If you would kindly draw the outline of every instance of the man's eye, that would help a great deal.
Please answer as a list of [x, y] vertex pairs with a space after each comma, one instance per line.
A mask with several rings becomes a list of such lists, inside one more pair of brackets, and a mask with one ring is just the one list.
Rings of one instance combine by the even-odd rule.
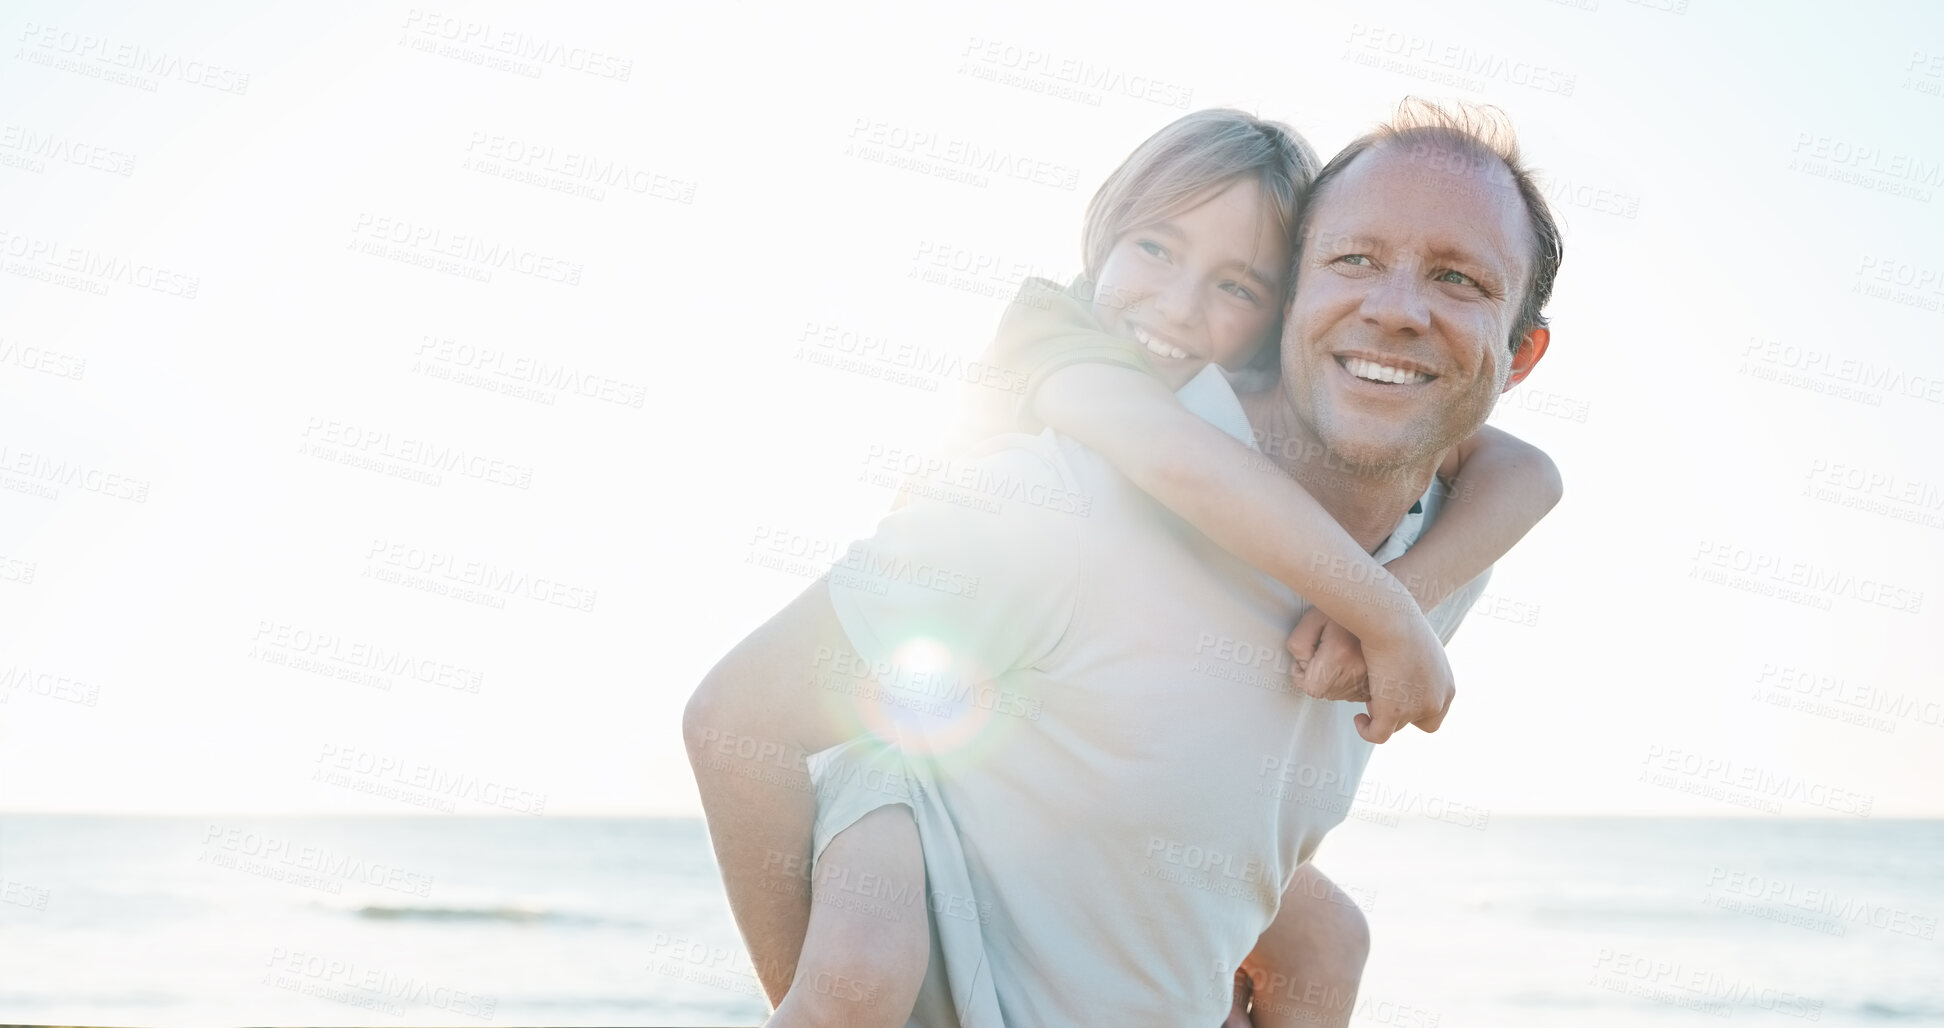
[[1370, 266], [1374, 264], [1372, 260], [1368, 255], [1358, 254], [1349, 254], [1338, 257], [1338, 262], [1350, 264], [1357, 266]]
[[1474, 286], [1478, 284], [1473, 278], [1455, 270], [1448, 269], [1441, 272], [1436, 276], [1436, 280], [1457, 285]]

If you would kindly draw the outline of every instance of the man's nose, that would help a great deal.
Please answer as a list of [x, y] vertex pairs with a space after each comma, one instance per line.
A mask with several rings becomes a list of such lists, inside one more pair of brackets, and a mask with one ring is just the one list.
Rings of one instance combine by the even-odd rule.
[[1430, 303], [1417, 274], [1409, 269], [1389, 269], [1371, 281], [1362, 305], [1362, 316], [1386, 333], [1420, 334], [1429, 330]]

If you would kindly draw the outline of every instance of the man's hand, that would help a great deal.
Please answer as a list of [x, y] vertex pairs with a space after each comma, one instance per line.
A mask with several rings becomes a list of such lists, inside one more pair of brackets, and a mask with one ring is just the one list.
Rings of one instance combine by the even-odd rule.
[[1367, 711], [1354, 719], [1359, 735], [1373, 743], [1383, 743], [1409, 723], [1429, 733], [1438, 730], [1455, 696], [1455, 681], [1443, 648], [1428, 622], [1415, 612], [1402, 620], [1401, 635], [1366, 649], [1358, 639], [1313, 608], [1304, 615], [1286, 643], [1293, 659], [1292, 680], [1309, 695], [1322, 699], [1366, 702]]

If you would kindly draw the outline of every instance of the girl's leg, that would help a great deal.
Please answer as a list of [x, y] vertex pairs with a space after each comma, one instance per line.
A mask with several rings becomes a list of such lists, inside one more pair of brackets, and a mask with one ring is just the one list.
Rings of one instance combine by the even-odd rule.
[[1349, 1024], [1370, 943], [1368, 923], [1354, 901], [1311, 864], [1302, 864], [1282, 900], [1277, 916], [1244, 964], [1253, 984], [1251, 1016], [1254, 1028], [1338, 1028]]
[[839, 1026], [859, 1028], [904, 1028], [928, 968], [930, 941], [923, 855], [910, 808], [899, 803], [875, 808], [832, 838], [817, 860], [812, 875], [812, 904], [808, 930], [789, 992], [766, 1025], [776, 1028]]

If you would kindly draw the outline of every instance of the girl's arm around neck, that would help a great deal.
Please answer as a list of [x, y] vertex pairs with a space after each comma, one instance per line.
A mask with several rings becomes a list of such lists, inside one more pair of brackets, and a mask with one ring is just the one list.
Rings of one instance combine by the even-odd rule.
[[1487, 424], [1453, 449], [1438, 472], [1441, 479], [1450, 482], [1450, 492], [1439, 518], [1410, 549], [1387, 565], [1426, 611], [1432, 609], [1509, 552], [1563, 497], [1563, 483], [1557, 466], [1542, 450]]
[[1374, 561], [1314, 498], [1263, 456], [1186, 409], [1162, 383], [1145, 374], [1109, 365], [1076, 364], [1049, 375], [1032, 400], [1039, 419], [1092, 448], [1135, 484], [1235, 556], [1271, 575], [1363, 640], [1389, 640], [1413, 633], [1421, 617], [1413, 598], [1393, 576]]

